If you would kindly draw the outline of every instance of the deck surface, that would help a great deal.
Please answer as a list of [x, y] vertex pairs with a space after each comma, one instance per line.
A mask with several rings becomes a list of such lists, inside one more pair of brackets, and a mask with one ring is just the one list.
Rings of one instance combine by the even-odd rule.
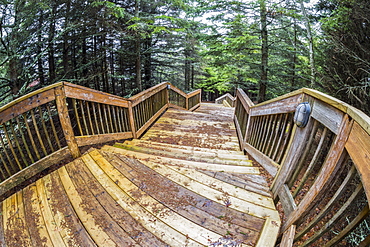
[[172, 109], [168, 110], [144, 135], [141, 139], [104, 147], [99, 150], [93, 148], [81, 157], [32, 184], [1, 202], [0, 227], [0, 246], [175, 246], [244, 246], [274, 246], [280, 224], [280, 219], [270, 195], [266, 182], [259, 172], [239, 149], [235, 130], [232, 120], [233, 109], [211, 104], [203, 104], [194, 112]]

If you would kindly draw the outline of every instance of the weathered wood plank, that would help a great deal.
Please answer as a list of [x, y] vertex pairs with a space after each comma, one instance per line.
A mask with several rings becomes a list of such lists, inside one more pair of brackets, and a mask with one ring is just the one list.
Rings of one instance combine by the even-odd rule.
[[302, 100], [303, 96], [302, 94], [298, 94], [289, 98], [283, 99], [279, 101], [272, 102], [267, 104], [253, 106], [250, 113], [251, 116], [258, 116], [276, 114], [286, 113], [295, 111], [295, 110], [297, 106]]
[[344, 113], [335, 108], [320, 101], [316, 100], [313, 105], [312, 110], [311, 116], [320, 122], [326, 127], [332, 131], [333, 133], [338, 134], [344, 115]]
[[297, 207], [297, 206], [291, 193], [287, 185], [285, 183], [280, 189], [278, 192], [279, 199], [282, 205], [284, 212], [285, 216], [288, 217]]
[[198, 243], [172, 228], [144, 209], [130, 197], [119, 188], [116, 183], [112, 180], [108, 176], [95, 162], [90, 155], [85, 155], [81, 157], [91, 172], [96, 178], [106, 189], [109, 194], [115, 199], [117, 203], [137, 221], [142, 224], [151, 232], [158, 237], [163, 241], [171, 246], [186, 246], [186, 244], [189, 246], [202, 246]]
[[29, 230], [30, 236], [33, 246], [54, 246], [47, 230], [42, 213], [40, 206], [41, 202], [38, 197], [37, 188], [35, 182], [25, 188], [23, 192], [25, 211], [27, 226]]
[[[169, 83], [164, 82], [162, 83], [157, 85], [153, 87], [143, 91], [133, 96], [128, 99], [132, 104], [133, 107], [142, 102], [148, 98], [159, 92], [163, 90], [166, 90], [167, 85], [169, 85]], [[181, 90], [177, 89], [183, 94], [184, 94]], [[172, 86], [171, 84], [171, 88], [175, 86]]]
[[82, 160], [78, 159], [71, 163], [66, 166], [68, 173], [73, 174], [73, 177], [77, 177], [76, 183], [76, 187], [87, 188], [90, 192], [92, 197], [96, 198], [104, 209], [108, 212], [114, 221], [122, 227], [130, 236], [133, 239], [139, 244], [143, 246], [161, 246], [165, 244], [146, 229], [127, 213], [115, 200], [107, 191], [89, 171]]
[[161, 109], [152, 116], [150, 118], [137, 132], [137, 137], [139, 137], [149, 128], [162, 113], [166, 111], [167, 107], [167, 105], [164, 105]]
[[349, 135], [348, 140], [346, 144], [346, 148], [351, 158], [354, 162], [358, 171], [361, 175], [361, 179], [364, 186], [369, 204], [370, 202], [370, 165], [369, 167], [370, 161], [370, 137], [364, 129], [360, 127], [360, 125], [356, 122], [354, 122], [352, 130]]
[[61, 182], [75, 211], [78, 216], [82, 221], [83, 226], [97, 245], [100, 246], [106, 245], [109, 246], [114, 246], [119, 243], [115, 243], [114, 241], [99, 224], [94, 217], [92, 212], [87, 208], [79, 205], [84, 205], [83, 200], [77, 191], [66, 170], [65, 167], [61, 167], [58, 171], [58, 175], [60, 176]]
[[128, 100], [120, 97], [103, 92], [84, 87], [82, 86], [69, 83], [64, 83], [64, 88], [66, 97], [89, 101], [99, 103], [113, 105], [127, 108], [128, 106]]
[[278, 172], [280, 165], [258, 150], [248, 143], [245, 143], [244, 149], [249, 155], [266, 169], [269, 173], [271, 175], [274, 177], [275, 177]]
[[257, 243], [256, 247], [260, 247], [271, 246], [271, 244], [276, 242], [277, 238], [280, 228], [280, 219], [277, 220], [276, 218], [272, 217], [266, 217], [265, 224], [260, 235], [260, 237]]
[[295, 236], [296, 225], [293, 225], [287, 229], [283, 234], [282, 240], [280, 244], [280, 246], [285, 247], [289, 247], [293, 246], [294, 234]]
[[125, 132], [123, 133], [101, 134], [89, 136], [77, 136], [76, 139], [78, 146], [84, 146], [91, 145], [108, 142], [112, 141], [116, 141], [133, 138], [132, 133], [133, 132]]

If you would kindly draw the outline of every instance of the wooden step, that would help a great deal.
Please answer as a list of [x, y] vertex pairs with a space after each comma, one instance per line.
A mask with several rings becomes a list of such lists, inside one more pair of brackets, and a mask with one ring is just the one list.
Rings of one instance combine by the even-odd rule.
[[123, 142], [131, 145], [135, 145], [144, 147], [148, 147], [156, 149], [172, 151], [180, 152], [188, 154], [193, 154], [199, 156], [204, 156], [214, 158], [228, 158], [242, 160], [249, 160], [247, 156], [243, 152], [239, 150], [219, 150], [207, 148], [196, 147], [179, 145], [175, 144], [159, 142], [143, 140], [144, 139], [131, 139], [133, 140]]
[[179, 149], [167, 148], [166, 149], [162, 148], [156, 149], [158, 148], [150, 148], [149, 146], [141, 145], [141, 146], [134, 144], [133, 145], [128, 142], [123, 143], [125, 144], [117, 143], [113, 146], [116, 147], [132, 151], [150, 154], [155, 155], [186, 160], [209, 163], [231, 165], [248, 166], [252, 166], [252, 162], [245, 157], [246, 156], [241, 156], [241, 160], [237, 159], [236, 157], [224, 155], [218, 158], [216, 153], [208, 153], [197, 151], [191, 151], [185, 152]]
[[114, 152], [126, 155], [129, 157], [141, 160], [150, 160], [173, 166], [192, 168], [202, 169], [214, 171], [225, 172], [239, 173], [244, 174], [260, 174], [259, 168], [255, 167], [238, 165], [228, 165], [216, 164], [201, 162], [191, 161], [172, 158], [158, 156], [144, 153], [136, 152], [115, 147], [109, 146], [104, 146], [101, 150], [107, 151]]

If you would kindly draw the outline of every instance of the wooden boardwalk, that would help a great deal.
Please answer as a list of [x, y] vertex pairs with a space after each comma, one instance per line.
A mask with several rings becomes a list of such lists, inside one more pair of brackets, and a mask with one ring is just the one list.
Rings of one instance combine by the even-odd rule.
[[235, 130], [232, 120], [233, 109], [211, 104], [203, 104], [194, 112], [172, 109], [168, 110], [141, 138], [112, 146], [104, 146], [101, 150], [91, 149], [81, 157], [14, 194], [1, 203], [0, 228], [0, 242], [2, 246], [177, 246], [217, 246], [221, 243], [227, 246], [274, 246], [280, 225], [280, 219], [270, 195], [266, 182], [259, 172], [239, 149]]

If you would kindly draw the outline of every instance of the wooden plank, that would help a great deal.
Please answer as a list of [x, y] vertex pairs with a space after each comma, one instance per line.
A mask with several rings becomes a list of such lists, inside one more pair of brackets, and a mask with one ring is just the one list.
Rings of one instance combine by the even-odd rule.
[[108, 146], [104, 146], [101, 150], [113, 152], [126, 155], [137, 159], [144, 160], [151, 160], [160, 162], [166, 164], [182, 167], [194, 168], [205, 169], [215, 171], [220, 171], [236, 173], [245, 174], [260, 174], [258, 168], [256, 167], [245, 166], [225, 165], [207, 163], [201, 162], [197, 162], [191, 161], [172, 158], [163, 157], [142, 153], [135, 152], [114, 147]]
[[180, 167], [174, 167], [168, 166], [172, 169], [175, 170], [179, 173], [191, 179], [193, 179], [202, 184], [220, 191], [224, 191], [228, 193], [228, 194], [232, 196], [251, 203], [271, 209], [275, 209], [275, 205], [271, 197], [268, 197], [239, 188], [204, 174], [193, 169], [184, 168]]
[[258, 150], [248, 143], [245, 143], [244, 148], [247, 153], [255, 160], [265, 168], [266, 170], [271, 176], [275, 177], [278, 172], [280, 165]]
[[57, 221], [54, 219], [54, 215], [48, 203], [48, 198], [45, 191], [45, 187], [42, 179], [40, 179], [36, 181], [36, 184], [37, 190], [40, 206], [41, 212], [48, 232], [49, 232], [50, 239], [54, 246], [67, 246], [64, 242], [62, 237], [60, 233], [60, 227], [61, 226], [57, 225]]
[[27, 167], [0, 183], [0, 196], [2, 196], [7, 192], [24, 182], [43, 171], [48, 168], [67, 158], [71, 157], [70, 151], [66, 146], [58, 151], [55, 152], [43, 158], [36, 162], [32, 165]]
[[304, 94], [299, 94], [291, 97], [276, 101], [266, 104], [253, 106], [250, 113], [251, 116], [258, 116], [276, 114], [286, 113], [295, 111], [296, 108], [298, 104], [302, 101], [303, 95]]
[[295, 211], [291, 213], [291, 216], [287, 220], [282, 229], [284, 231], [302, 217], [309, 212], [309, 209], [313, 207], [318, 199], [320, 194], [327, 185], [328, 187], [328, 182], [333, 178], [332, 174], [335, 169], [338, 162], [341, 159], [344, 148], [346, 142], [352, 126], [349, 122], [348, 117], [345, 116], [341, 126], [341, 131], [335, 140], [324, 164], [314, 183], [304, 197]]
[[285, 183], [280, 189], [278, 192], [279, 199], [282, 205], [284, 212], [285, 216], [288, 217], [297, 207], [297, 206], [291, 193], [287, 185]]
[[197, 109], [199, 106], [200, 108], [201, 103], [199, 103], [193, 106], [193, 107], [189, 109], [189, 111], [193, 111]]
[[335, 108], [320, 101], [316, 100], [313, 105], [312, 107], [312, 111], [311, 116], [320, 122], [334, 133], [337, 135], [339, 131], [339, 126], [340, 128], [344, 115], [344, 113], [336, 109]]
[[0, 113], [4, 112], [5, 110], [14, 106], [21, 102], [29, 100], [29, 98], [37, 98], [40, 96], [36, 96], [41, 94], [43, 94], [41, 93], [51, 90], [49, 91], [53, 91], [53, 89], [62, 85], [64, 84], [62, 82], [58, 82], [58, 83], [53, 84], [42, 88], [35, 91], [27, 94], [16, 99], [1, 107], [0, 108]]
[[194, 96], [198, 94], [201, 94], [201, 89], [196, 89], [198, 90], [195, 90], [187, 94], [188, 99], [189, 98]]
[[[206, 199], [200, 196], [169, 180], [140, 163], [135, 160], [127, 158], [123, 156], [109, 153], [101, 152], [104, 157], [117, 169], [132, 182], [136, 184], [141, 189], [157, 200], [164, 204], [182, 216], [207, 229], [223, 236], [227, 231], [233, 239], [244, 240], [249, 244], [257, 241], [259, 234], [259, 227], [261, 220], [254, 218], [239, 214], [234, 210], [228, 209], [226, 213], [225, 217], [219, 217], [221, 213], [225, 213], [225, 206], [220, 204], [212, 203], [214, 204], [207, 203]], [[239, 218], [244, 219], [241, 221], [233, 221], [232, 218]], [[248, 228], [251, 224], [252, 228]]]
[[370, 165], [369, 167], [370, 161], [370, 137], [364, 129], [356, 122], [354, 122], [352, 130], [349, 135], [348, 140], [346, 144], [346, 148], [351, 158], [355, 164], [357, 169], [360, 174], [361, 179], [365, 190], [368, 201], [370, 204]]
[[256, 247], [263, 247], [274, 246], [278, 236], [280, 228], [280, 220], [281, 219], [277, 220], [273, 217], [266, 217], [265, 224], [260, 235], [260, 237], [256, 245]]
[[72, 163], [69, 163], [66, 167], [68, 173], [73, 174], [73, 177], [77, 177], [76, 183], [76, 187], [84, 188], [91, 192], [91, 197], [96, 198], [104, 209], [108, 212], [114, 221], [118, 224], [138, 243], [143, 246], [162, 246], [165, 244], [147, 230], [127, 213], [109, 194], [105, 189], [98, 181], [89, 171], [81, 159], [77, 159]]
[[83, 200], [78, 193], [65, 168], [66, 167], [62, 167], [58, 169], [58, 173], [60, 177], [61, 181], [71, 203], [75, 211], [85, 228], [88, 233], [95, 243], [99, 246], [114, 246], [119, 243], [115, 243], [112, 239], [104, 230], [95, 219], [91, 212], [92, 211], [85, 207], [79, 205], [84, 205]]
[[55, 91], [56, 103], [61, 126], [68, 146], [73, 158], [77, 158], [81, 155], [75, 138], [74, 133], [68, 111], [66, 100], [66, 96], [63, 87], [59, 87], [55, 89]]
[[47, 103], [51, 101], [55, 100], [54, 89], [50, 89], [50, 90], [43, 92], [42, 92], [17, 103], [8, 108], [2, 110], [0, 114], [0, 124], [2, 124], [7, 121], [24, 113], [30, 110]]
[[280, 244], [280, 246], [285, 247], [289, 247], [293, 246], [294, 234], [295, 236], [296, 225], [293, 225], [287, 229], [283, 234], [282, 240]]
[[24, 209], [22, 201], [22, 192], [17, 192], [19, 193], [14, 194], [6, 199], [3, 203], [3, 214], [4, 234], [7, 247], [8, 246], [32, 246], [27, 226], [27, 222], [25, 222], [24, 213]]
[[[207, 198], [216, 202], [222, 202], [223, 199], [225, 199], [225, 194], [213, 188], [207, 186], [193, 179], [191, 179], [182, 175], [176, 171], [176, 168], [170, 169], [166, 166], [158, 162], [154, 162], [146, 160], [141, 160], [141, 162], [164, 176], [181, 185], [186, 187], [186, 188], [195, 192]], [[280, 221], [277, 211], [270, 209], [262, 207], [257, 206], [253, 204], [232, 196], [230, 196], [232, 203], [230, 207], [240, 211], [245, 212], [256, 217], [264, 218], [266, 216], [270, 216], [276, 220], [276, 221]], [[115, 150], [114, 148], [108, 148], [107, 146], [102, 149], [108, 151], [118, 151], [120, 154], [119, 150]], [[168, 162], [165, 163], [168, 164]]]
[[144, 208], [159, 219], [168, 225], [179, 231], [183, 234], [185, 234], [191, 239], [204, 245], [206, 245], [209, 243], [208, 238], [214, 241], [220, 238], [221, 236], [198, 225], [185, 218], [173, 211], [144, 192], [133, 183], [125, 177], [96, 151], [90, 152], [90, 155], [106, 173], [121, 188]]
[[35, 183], [34, 183], [23, 189], [23, 194], [25, 210], [25, 215], [28, 229], [29, 229], [30, 236], [33, 246], [54, 246], [48, 232], [42, 213], [40, 206], [41, 202], [38, 197], [37, 188]]
[[[79, 207], [92, 217], [93, 221], [96, 226], [91, 226], [84, 220], [87, 218], [81, 218], [82, 222], [84, 223], [87, 230], [92, 234], [92, 231], [89, 231], [89, 227], [94, 228], [98, 228], [96, 232], [101, 231], [109, 237], [116, 245], [121, 246], [138, 246], [134, 239], [129, 236], [127, 232], [111, 217], [110, 212], [107, 212], [101, 205], [94, 195], [89, 191], [89, 186], [82, 181], [82, 177], [79, 176], [74, 173], [68, 173], [68, 172], [65, 166], [61, 169], [65, 180], [69, 180], [64, 184], [68, 184], [75, 187], [73, 189], [81, 199], [81, 203], [73, 205]], [[106, 240], [95, 240], [97, 244]], [[71, 163], [66, 166], [71, 166], [75, 165]]]
[[238, 88], [236, 92], [236, 98], [238, 98], [246, 111], [247, 114], [250, 114], [250, 108], [255, 105], [254, 104], [250, 99], [245, 93], [244, 91]]
[[0, 204], [0, 246], [2, 247], [6, 247], [5, 235], [4, 228], [4, 221], [3, 219], [5, 211], [4, 213], [3, 208], [4, 201], [1, 201]]
[[65, 244], [66, 245], [78, 246], [82, 243], [86, 246], [95, 246], [95, 244], [85, 229], [80, 220], [67, 196], [68, 192], [64, 189], [61, 181], [57, 171], [43, 177], [44, 189], [41, 193], [45, 193], [47, 200], [48, 205], [51, 210], [54, 221], [58, 228], [57, 229]]
[[132, 133], [133, 132], [125, 132], [123, 133], [101, 134], [90, 136], [80, 136], [76, 137], [76, 141], [79, 147], [80, 146], [84, 146], [98, 144], [112, 141], [116, 141], [133, 138]]
[[112, 105], [128, 108], [128, 100], [120, 97], [103, 92], [84, 87], [82, 86], [69, 83], [64, 83], [64, 85], [65, 93], [66, 97], [93, 102]]
[[138, 222], [143, 225], [151, 232], [158, 237], [163, 241], [171, 246], [203, 246], [179, 232], [175, 229], [169, 226], [160, 220], [155, 216], [143, 208], [123, 191], [121, 188], [117, 186], [116, 181], [111, 179], [95, 162], [90, 155], [85, 155], [81, 157], [91, 172], [96, 178], [105, 188], [110, 195], [114, 198], [116, 202]]

